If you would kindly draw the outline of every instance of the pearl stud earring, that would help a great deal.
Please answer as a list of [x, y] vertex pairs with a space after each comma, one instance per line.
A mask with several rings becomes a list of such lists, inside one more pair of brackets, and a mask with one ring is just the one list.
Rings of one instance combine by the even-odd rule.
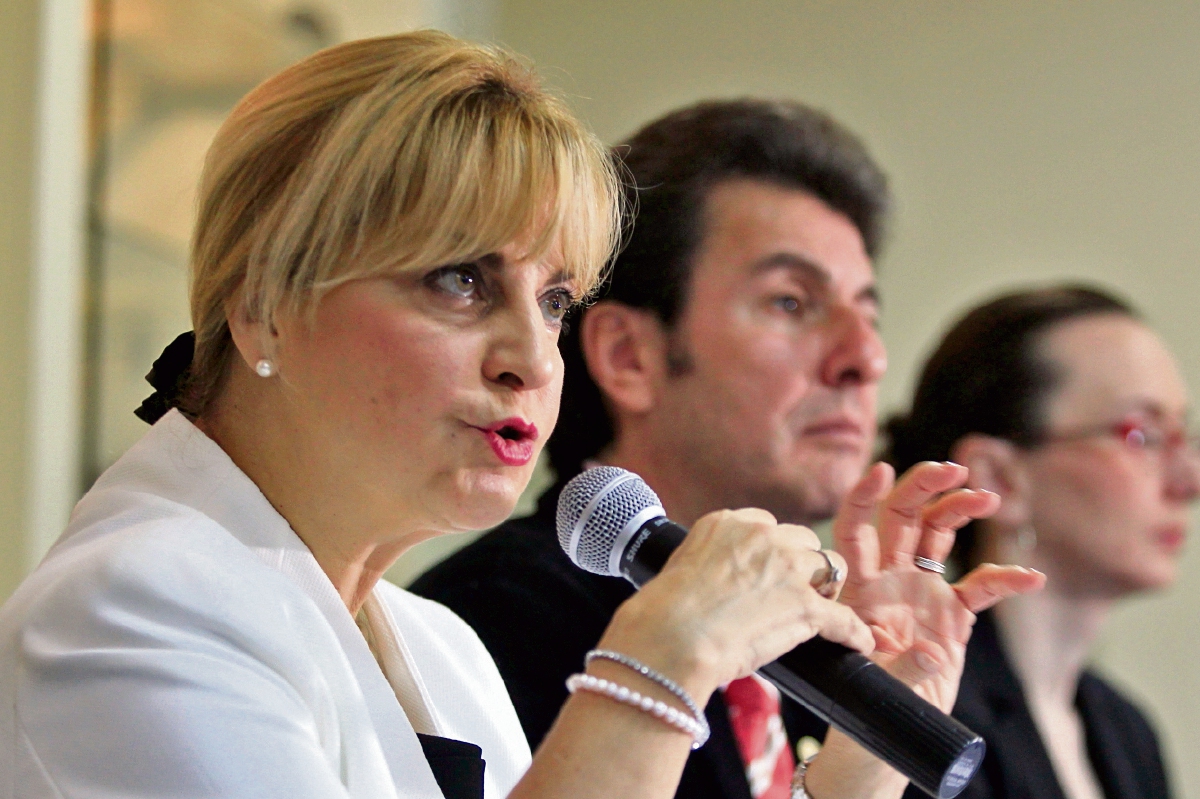
[[260, 377], [267, 378], [271, 377], [274, 373], [274, 367], [272, 362], [268, 359], [263, 358], [258, 361], [255, 366], [255, 371]]

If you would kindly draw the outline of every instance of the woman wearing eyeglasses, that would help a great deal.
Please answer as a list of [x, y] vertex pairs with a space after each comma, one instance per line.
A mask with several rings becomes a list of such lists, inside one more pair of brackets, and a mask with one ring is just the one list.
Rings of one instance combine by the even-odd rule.
[[954, 713], [987, 739], [988, 755], [981, 773], [963, 795], [970, 798], [1019, 797], [1026, 799], [1161, 799], [1169, 794], [1155, 733], [1140, 712], [1084, 666], [1090, 649], [1115, 603], [1126, 596], [1172, 584], [1185, 538], [1188, 507], [1200, 491], [1197, 451], [1185, 430], [1189, 397], [1173, 356], [1127, 304], [1099, 290], [1081, 287], [1058, 287], [1008, 294], [972, 310], [948, 331], [922, 371], [910, 416], [890, 422], [890, 459], [899, 470], [923, 460], [953, 460], [969, 467], [970, 485], [1000, 494], [1001, 510], [960, 534], [954, 551], [959, 568], [986, 561], [1022, 565], [1045, 572], [1048, 584], [1041, 594], [1019, 597], [981, 616], [969, 645], [963, 682]]

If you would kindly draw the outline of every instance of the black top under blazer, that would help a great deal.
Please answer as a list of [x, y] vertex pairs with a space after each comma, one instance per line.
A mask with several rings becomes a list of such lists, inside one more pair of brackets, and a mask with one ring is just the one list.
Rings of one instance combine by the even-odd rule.
[[470, 743], [438, 736], [417, 733], [417, 737], [436, 781], [445, 799], [484, 799], [485, 793], [484, 777], [486, 764], [482, 757], [482, 747]]
[[[475, 630], [494, 659], [505, 682], [532, 749], [541, 742], [567, 698], [565, 679], [583, 668], [583, 655], [596, 645], [616, 609], [634, 590], [626, 580], [590, 574], [574, 566], [558, 545], [554, 519], [561, 484], [543, 495], [534, 516], [507, 522], [430, 570], [411, 586], [411, 591], [449, 606]], [[1015, 677], [1004, 656], [990, 614], [981, 614], [967, 652], [965, 670], [954, 715], [985, 738], [989, 749], [979, 773], [961, 796], [965, 799], [1064, 799]], [[1077, 701], [1087, 730], [1089, 754], [1107, 799], [1166, 799], [1170, 796], [1155, 734], [1140, 712], [1095, 675], [1086, 671], [1080, 681]], [[752, 799], [721, 692], [716, 692], [705, 709], [713, 733], [708, 743], [689, 757], [676, 795], [677, 799]], [[782, 714], [792, 747], [802, 735], [823, 738], [826, 725], [798, 704], [784, 697]], [[904, 799], [918, 799], [926, 795], [911, 786]]]

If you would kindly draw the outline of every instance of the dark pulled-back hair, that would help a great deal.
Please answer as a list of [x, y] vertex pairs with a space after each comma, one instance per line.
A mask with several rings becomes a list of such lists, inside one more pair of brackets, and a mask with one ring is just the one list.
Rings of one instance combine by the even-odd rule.
[[[1045, 403], [1062, 378], [1061, 370], [1038, 354], [1039, 343], [1050, 329], [1067, 321], [1092, 315], [1115, 314], [1138, 319], [1135, 310], [1126, 302], [1102, 290], [1079, 284], [1020, 291], [1003, 295], [971, 310], [951, 327], [922, 369], [909, 415], [895, 416], [886, 425], [887, 447], [885, 458], [900, 473], [921, 461], [947, 461], [956, 443], [969, 434], [976, 433], [1006, 439], [1020, 446], [1034, 446], [1043, 440]], [[958, 532], [953, 555], [956, 566], [967, 568], [976, 539], [971, 525]]]
[[[809, 193], [850, 219], [862, 237], [867, 254], [874, 258], [881, 246], [890, 199], [886, 178], [860, 141], [828, 115], [796, 102], [744, 99], [700, 103], [668, 114], [644, 127], [614, 151], [628, 173], [629, 207], [636, 209], [636, 221], [598, 297], [651, 311], [670, 329], [683, 311], [694, 257], [704, 237], [703, 215], [709, 191], [726, 180], [747, 178]], [[599, 389], [590, 378], [580, 347], [577, 309], [560, 344], [566, 367], [560, 421], [548, 444], [551, 461], [560, 478], [575, 474], [584, 460], [597, 454], [613, 440], [614, 429]]]

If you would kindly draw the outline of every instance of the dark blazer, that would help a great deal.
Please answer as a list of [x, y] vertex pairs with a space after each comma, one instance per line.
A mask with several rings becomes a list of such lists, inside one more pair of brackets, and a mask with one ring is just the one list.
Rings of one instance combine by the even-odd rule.
[[[967, 652], [964, 674], [953, 715], [985, 739], [988, 749], [980, 772], [961, 795], [962, 799], [1065, 799], [1047, 752], [1032, 719], [1019, 682], [1005, 656], [991, 613], [982, 613], [976, 624]], [[1165, 771], [1155, 733], [1138, 709], [1092, 672], [1085, 670], [1078, 685], [1076, 704], [1085, 726], [1089, 758], [1107, 799], [1166, 799], [1170, 796]], [[904, 799], [921, 799], [926, 795], [910, 787]]]
[[[559, 547], [554, 522], [559, 486], [542, 497], [535, 516], [508, 522], [462, 550], [419, 578], [409, 590], [447, 605], [476, 630], [500, 670], [532, 748], [542, 740], [568, 696], [564, 683], [569, 675], [582, 670], [585, 652], [595, 647], [617, 607], [634, 592], [626, 580], [590, 574], [574, 566]], [[676, 796], [680, 799], [751, 799], [744, 769], [721, 694], [716, 692], [705, 710], [713, 733], [708, 743], [689, 757]], [[793, 746], [804, 734], [823, 739], [825, 725], [798, 705], [784, 698], [782, 713]]]

